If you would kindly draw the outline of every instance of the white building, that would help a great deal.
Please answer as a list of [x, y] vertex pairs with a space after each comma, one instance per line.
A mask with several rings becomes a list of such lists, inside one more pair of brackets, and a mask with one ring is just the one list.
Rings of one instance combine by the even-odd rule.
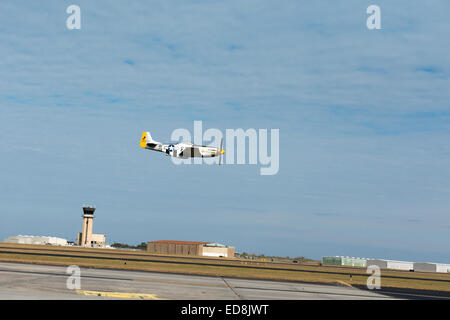
[[446, 264], [436, 263], [436, 272], [450, 273], [450, 264]]
[[34, 236], [18, 235], [16, 236], [11, 236], [5, 239], [4, 242], [9, 243], [28, 244], [47, 245], [45, 244], [55, 245], [59, 245], [64, 246], [68, 245], [67, 240], [65, 239], [55, 237], [43, 236]]
[[414, 263], [412, 262], [400, 261], [386, 260], [388, 269], [400, 270], [409, 271], [414, 270]]

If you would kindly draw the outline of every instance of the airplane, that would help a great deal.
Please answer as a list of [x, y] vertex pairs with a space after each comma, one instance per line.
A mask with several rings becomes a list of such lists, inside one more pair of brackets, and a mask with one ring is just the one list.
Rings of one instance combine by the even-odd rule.
[[200, 145], [194, 145], [190, 143], [166, 144], [161, 143], [153, 140], [149, 132], [143, 132], [140, 142], [140, 147], [154, 151], [163, 152], [168, 156], [176, 157], [185, 159], [193, 157], [202, 157], [202, 158], [219, 156], [219, 165], [221, 165], [222, 155], [226, 152], [222, 148], [223, 142], [223, 138], [221, 141], [220, 148], [213, 147]]

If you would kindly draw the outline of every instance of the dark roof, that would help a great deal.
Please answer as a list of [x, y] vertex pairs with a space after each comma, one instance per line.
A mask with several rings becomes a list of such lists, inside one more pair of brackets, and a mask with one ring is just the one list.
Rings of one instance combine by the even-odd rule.
[[163, 243], [180, 244], [189, 244], [194, 245], [205, 244], [209, 244], [212, 242], [208, 242], [190, 241], [186, 241], [168, 240], [159, 240], [155, 241], [151, 241], [148, 243]]

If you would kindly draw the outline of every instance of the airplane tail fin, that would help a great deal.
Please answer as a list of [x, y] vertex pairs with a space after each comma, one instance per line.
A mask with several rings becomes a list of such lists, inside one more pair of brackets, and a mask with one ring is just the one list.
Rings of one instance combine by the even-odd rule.
[[142, 135], [140, 142], [140, 147], [145, 148], [146, 148], [148, 143], [150, 143], [154, 142], [154, 141], [151, 136], [149, 132], [143, 132]]

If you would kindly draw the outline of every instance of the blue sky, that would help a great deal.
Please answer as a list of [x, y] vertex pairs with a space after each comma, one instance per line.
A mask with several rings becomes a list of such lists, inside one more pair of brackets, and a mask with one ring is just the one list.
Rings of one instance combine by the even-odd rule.
[[[0, 182], [1, 212], [0, 239], [16, 234], [53, 235], [73, 240], [81, 228], [81, 204], [90, 203], [98, 206], [93, 232], [106, 233], [108, 241], [132, 243], [163, 239], [214, 241], [235, 246], [237, 251], [318, 258], [326, 254], [450, 263], [450, 156], [449, 135], [450, 115], [449, 2], [435, 0], [412, 5], [406, 1], [232, 1], [129, 1], [125, 2], [89, 1], [1, 2], [0, 7]], [[138, 148], [141, 131], [151, 131], [154, 139], [167, 142], [174, 128], [193, 129], [193, 120], [203, 120], [203, 128], [280, 128], [280, 172], [273, 176], [260, 176], [257, 165], [176, 166], [167, 157]], [[368, 31], [366, 8], [373, 3], [381, 6], [382, 30]], [[81, 30], [66, 29], [66, 8], [73, 3], [81, 7]]]

